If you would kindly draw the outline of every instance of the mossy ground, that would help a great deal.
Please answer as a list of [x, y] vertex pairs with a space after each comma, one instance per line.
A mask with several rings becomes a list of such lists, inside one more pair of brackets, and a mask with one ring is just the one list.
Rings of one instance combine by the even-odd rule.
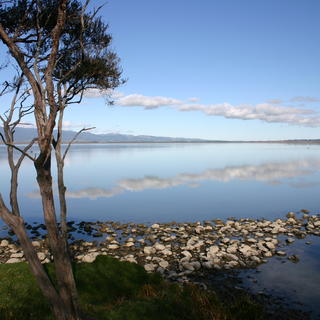
[[[99, 256], [93, 264], [74, 264], [74, 271], [80, 298], [81, 308], [85, 314], [94, 319], [119, 320], [174, 320], [181, 319], [185, 320], [256, 319], [263, 319], [263, 308], [245, 295], [240, 297], [233, 302], [220, 300], [214, 293], [203, 290], [194, 285], [182, 286], [165, 281], [157, 274], [147, 274], [141, 266], [117, 260], [106, 256]], [[49, 306], [38, 289], [26, 263], [20, 263], [9, 265], [0, 265], [0, 319], [5, 320], [24, 319], [22, 320], [40, 319], [47, 320], [52, 319]], [[51, 277], [54, 277], [51, 264], [46, 266]]]

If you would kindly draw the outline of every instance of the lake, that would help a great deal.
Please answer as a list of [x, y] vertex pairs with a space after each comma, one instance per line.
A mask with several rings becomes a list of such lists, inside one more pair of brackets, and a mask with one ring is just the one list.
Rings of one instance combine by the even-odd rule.
[[[264, 218], [271, 219], [282, 218], [290, 211], [310, 210], [313, 215], [319, 213], [320, 175], [320, 145], [260, 144], [238, 144], [228, 143], [206, 144], [136, 144], [74, 145], [66, 158], [65, 173], [69, 218], [77, 221], [114, 220], [122, 222], [140, 222], [147, 223], [176, 221], [181, 222], [231, 218]], [[320, 242], [318, 237], [310, 236], [305, 239], [297, 241], [287, 249], [288, 253], [300, 255], [300, 262], [296, 264], [274, 257], [254, 270], [240, 272], [244, 286], [256, 292], [262, 291], [284, 297], [295, 306], [294, 302], [302, 302], [307, 310], [313, 310], [315, 320], [320, 315], [318, 303], [320, 299]], [[35, 180], [35, 175], [32, 162], [27, 159], [21, 168], [19, 190], [19, 197], [21, 201], [21, 211], [28, 221], [41, 221], [42, 217], [39, 193]], [[0, 146], [0, 191], [8, 202], [9, 174], [4, 146]], [[311, 245], [306, 245], [305, 241], [310, 241]]]
[[[119, 144], [97, 145], [74, 145], [66, 158], [65, 173], [69, 213], [69, 218], [79, 220], [109, 220], [143, 222], [195, 221], [218, 218], [223, 219], [228, 217], [265, 218], [271, 219], [284, 216], [287, 212], [307, 209], [316, 213], [319, 209], [320, 179], [320, 145], [257, 144], [242, 144], [222, 143], [220, 144]], [[30, 160], [25, 160], [20, 175], [19, 193], [23, 215], [31, 219], [39, 219], [42, 215], [33, 166]], [[0, 146], [0, 191], [4, 196], [8, 195], [9, 175], [4, 147]]]

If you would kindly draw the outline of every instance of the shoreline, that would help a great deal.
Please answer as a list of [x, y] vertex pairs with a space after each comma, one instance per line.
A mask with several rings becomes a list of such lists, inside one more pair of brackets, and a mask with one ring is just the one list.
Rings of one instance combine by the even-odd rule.
[[[297, 254], [289, 254], [291, 246], [300, 239], [320, 237], [320, 215], [311, 215], [305, 210], [297, 214], [289, 212], [285, 218], [273, 220], [259, 219], [238, 219], [230, 218], [224, 221], [218, 219], [201, 222], [177, 223], [157, 223], [148, 225], [140, 223], [120, 223], [111, 221], [101, 222], [68, 222], [71, 254], [74, 262], [79, 263], [93, 263], [99, 255], [111, 256], [121, 261], [125, 261], [141, 265], [149, 273], [157, 272], [161, 274], [164, 279], [184, 285], [189, 283], [198, 285], [203, 288], [216, 291], [223, 296], [248, 294], [267, 307], [277, 305], [289, 313], [293, 310], [303, 313], [310, 308], [303, 305], [297, 306], [288, 299], [267, 292], [255, 293], [248, 288], [238, 286], [239, 275], [247, 271], [255, 273], [259, 266], [263, 264], [267, 267], [269, 260], [273, 257], [283, 262], [294, 263], [299, 262], [300, 258]], [[45, 237], [45, 228], [43, 224], [27, 224], [27, 228], [33, 237], [33, 243], [43, 264], [52, 262]], [[25, 261], [23, 254], [17, 242], [10, 237], [0, 238], [0, 263], [15, 263]], [[311, 312], [319, 313], [318, 309]], [[309, 244], [307, 239], [304, 245]], [[76, 236], [83, 239], [75, 239]]]
[[[310, 215], [304, 209], [300, 216], [290, 211], [284, 219], [269, 220], [263, 219], [229, 219], [225, 221], [217, 219], [200, 222], [179, 223], [175, 222], [167, 223], [155, 223], [149, 226], [141, 223], [119, 223], [111, 221], [103, 222], [68, 222], [70, 248], [73, 260], [77, 262], [93, 262], [98, 255], [110, 255], [122, 260], [142, 264], [147, 272], [156, 271], [171, 279], [185, 279], [191, 274], [201, 269], [229, 270], [234, 269], [253, 268], [263, 263], [267, 263], [269, 258], [276, 256], [285, 257], [293, 262], [298, 262], [300, 257], [293, 255], [288, 257], [285, 248], [298, 239], [304, 238], [308, 235], [320, 236], [320, 215]], [[13, 241], [10, 237], [0, 238], [0, 263], [14, 263], [24, 261], [23, 253], [17, 242]], [[43, 263], [47, 263], [52, 260], [46, 243], [44, 231], [46, 227], [42, 224], [25, 224], [34, 240], [33, 244], [37, 249]], [[82, 238], [77, 240], [74, 236]], [[9, 231], [9, 235], [14, 235]]]

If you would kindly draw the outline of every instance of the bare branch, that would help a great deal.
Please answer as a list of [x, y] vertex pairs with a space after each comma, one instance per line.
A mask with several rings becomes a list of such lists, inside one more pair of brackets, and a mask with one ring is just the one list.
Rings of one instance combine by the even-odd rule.
[[15, 167], [18, 169], [20, 168], [21, 164], [25, 157], [27, 153], [27, 152], [33, 145], [38, 139], [39, 138], [34, 138], [23, 150], [24, 154], [23, 152], [19, 159]]
[[97, 127], [92, 127], [90, 128], [84, 128], [77, 132], [71, 141], [69, 142], [67, 147], [65, 151], [62, 160], [63, 158], [63, 162], [64, 161], [67, 154], [71, 146], [75, 141], [79, 135], [83, 132], [91, 130], [96, 128]]
[[37, 160], [31, 156], [26, 152], [22, 149], [13, 144], [9, 143], [7, 143], [2, 133], [0, 133], [0, 136], [2, 140], [5, 145], [13, 148], [17, 150], [27, 157], [34, 162]]

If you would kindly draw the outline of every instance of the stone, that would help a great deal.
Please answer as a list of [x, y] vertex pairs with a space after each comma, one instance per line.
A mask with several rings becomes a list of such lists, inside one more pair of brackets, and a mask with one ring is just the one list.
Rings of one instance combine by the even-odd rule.
[[9, 245], [9, 241], [4, 239], [4, 241], [3, 239], [0, 243], [0, 247], [5, 247]]
[[296, 218], [296, 216], [294, 212], [290, 212], [285, 216], [288, 218]]
[[10, 258], [21, 258], [25, 255], [24, 254], [23, 252], [17, 252], [19, 253], [14, 253], [10, 255]]
[[292, 243], [296, 240], [295, 239], [291, 238], [287, 238], [286, 241], [288, 244]]
[[159, 266], [164, 269], [166, 269], [169, 265], [169, 263], [167, 261], [163, 260], [159, 262]]
[[134, 246], [134, 242], [128, 242], [124, 245], [127, 247], [131, 247]]
[[192, 253], [191, 255], [190, 251], [185, 250], [181, 252], [181, 254], [188, 258], [192, 258]]
[[160, 225], [158, 224], [154, 224], [150, 227], [154, 229], [159, 229], [160, 227]]
[[91, 252], [93, 253], [89, 253], [83, 256], [82, 261], [87, 263], [91, 263], [95, 261], [95, 260], [98, 255], [98, 253], [96, 252]]
[[153, 246], [156, 250], [161, 251], [166, 249], [166, 247], [165, 246], [159, 243], [157, 243]]
[[17, 263], [21, 262], [21, 260], [17, 258], [11, 258], [5, 262], [8, 264]]
[[151, 263], [149, 264], [144, 265], [144, 267], [145, 271], [149, 272], [153, 272], [155, 270], [156, 266], [155, 264]]
[[271, 250], [274, 250], [275, 248], [275, 244], [274, 246], [273, 242], [269, 241], [271, 242], [267, 242], [266, 241], [265, 246]]
[[277, 249], [276, 254], [280, 256], [285, 256], [286, 254], [286, 252], [278, 250]]
[[46, 257], [46, 255], [42, 252], [38, 252], [37, 255], [40, 261], [44, 260]]
[[35, 247], [40, 247], [41, 245], [42, 244], [38, 241], [32, 241], [32, 245]]
[[151, 255], [156, 252], [156, 249], [150, 246], [146, 246], [145, 248], [144, 246], [144, 254], [149, 255]]
[[108, 247], [109, 249], [114, 250], [119, 248], [119, 245], [115, 244], [110, 244]]

